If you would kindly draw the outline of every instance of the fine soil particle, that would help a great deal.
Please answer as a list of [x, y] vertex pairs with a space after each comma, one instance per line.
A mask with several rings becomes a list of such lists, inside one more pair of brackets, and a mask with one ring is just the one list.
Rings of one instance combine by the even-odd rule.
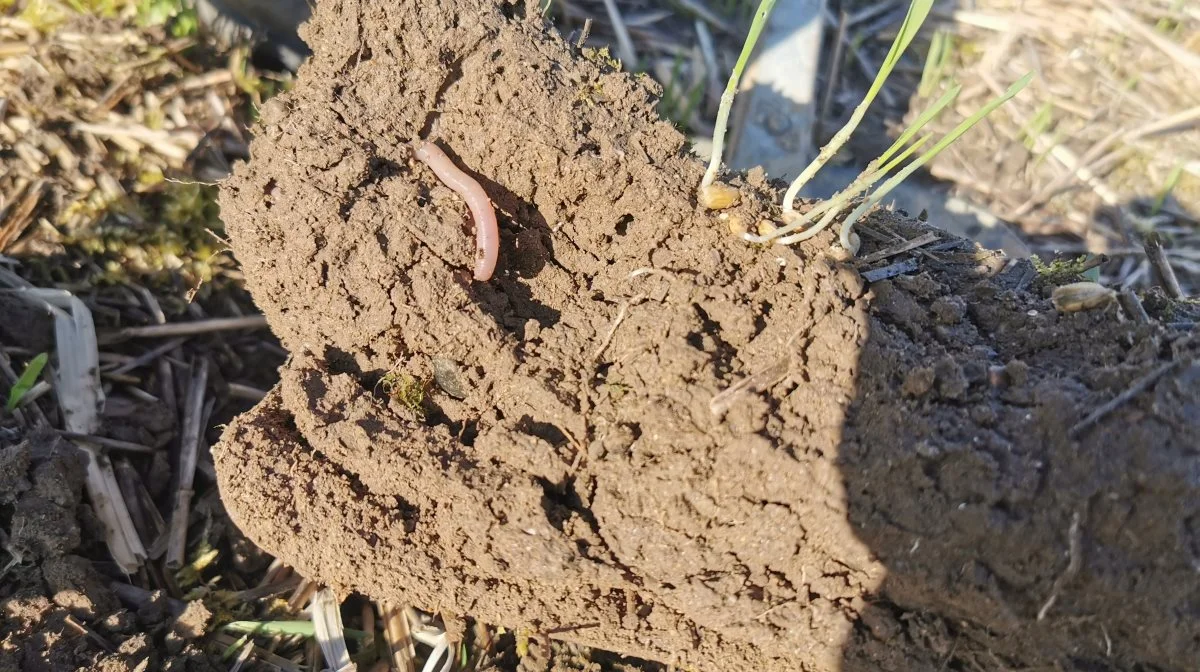
[[[182, 644], [204, 628], [210, 615], [198, 601], [193, 602], [174, 624], [165, 613], [151, 620], [138, 620], [135, 634], [131, 612], [125, 610], [110, 586], [111, 580], [98, 572], [91, 561], [77, 554], [102, 534], [82, 497], [85, 469], [82, 455], [75, 447], [51, 433], [35, 433], [16, 444], [0, 446], [0, 668], [0, 672], [73, 672], [90, 669], [99, 672], [190, 671], [226, 669], [194, 646]], [[95, 637], [81, 635], [80, 626], [88, 628]], [[171, 637], [179, 639], [179, 645], [172, 647]]]
[[[868, 286], [854, 268], [829, 258], [830, 234], [795, 249], [751, 247], [728, 232], [769, 215], [779, 193], [758, 174], [735, 179], [742, 202], [720, 217], [697, 208], [693, 195], [704, 169], [687, 156], [684, 138], [654, 114], [656, 86], [548, 33], [519, 6], [462, 0], [439, 3], [332, 0], [319, 4], [305, 37], [315, 52], [294, 90], [264, 105], [253, 161], [222, 186], [222, 214], [254, 295], [292, 356], [269, 397], [231, 425], [213, 452], [228, 512], [252, 539], [305, 575], [336, 589], [438, 612], [452, 625], [464, 616], [698, 670], [1131, 669], [1193, 669], [1200, 649], [1200, 502], [1196, 346], [1161, 329], [1123, 321], [1113, 308], [1058, 316], [1047, 300], [986, 277], [975, 250], [918, 256], [923, 270]], [[411, 155], [410, 141], [433, 139], [487, 190], [501, 217], [501, 264], [490, 283], [472, 282], [473, 246], [464, 203]], [[1087, 413], [1168, 360], [1178, 363], [1167, 376], [1075, 438], [1067, 430]], [[870, 218], [875, 237], [921, 235], [923, 226], [881, 211]]]

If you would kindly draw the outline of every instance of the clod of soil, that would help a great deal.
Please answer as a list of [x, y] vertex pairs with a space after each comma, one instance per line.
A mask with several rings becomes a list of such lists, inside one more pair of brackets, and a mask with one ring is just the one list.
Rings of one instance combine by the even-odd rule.
[[[135, 672], [149, 670], [184, 672], [225, 669], [218, 661], [182, 639], [192, 639], [207, 621], [207, 610], [198, 602], [190, 603], [183, 615], [174, 619], [162, 609], [154, 616], [134, 615], [123, 607], [106, 578], [81, 554], [104, 535], [82, 496], [85, 468], [79, 449], [51, 433], [35, 433], [17, 443], [0, 447], [0, 571], [0, 672], [74, 672], [81, 669], [103, 672]], [[155, 593], [154, 601], [165, 602], [165, 594]]]
[[[293, 91], [265, 105], [252, 161], [222, 187], [222, 213], [254, 295], [293, 356], [269, 397], [230, 427], [214, 453], [228, 512], [251, 538], [305, 575], [345, 592], [512, 627], [699, 670], [1130, 669], [1192, 669], [1200, 646], [1200, 421], [1195, 343], [1161, 328], [1124, 321], [1113, 307], [1061, 316], [1008, 273], [995, 274], [987, 254], [948, 241], [916, 257], [921, 270], [868, 285], [853, 267], [827, 258], [831, 235], [797, 249], [749, 247], [728, 232], [764, 218], [779, 195], [759, 174], [737, 179], [743, 198], [724, 220], [697, 207], [693, 195], [703, 168], [686, 155], [684, 138], [654, 115], [656, 87], [550, 35], [517, 4], [335, 1], [320, 3], [305, 36], [315, 53]], [[501, 257], [492, 282], [472, 282], [473, 242], [462, 201], [411, 155], [408, 142], [431, 138], [483, 185], [500, 212]], [[1154, 384], [1075, 436], [1072, 425], [1164, 362], [1175, 362]], [[869, 225], [884, 244], [925, 233], [920, 224], [878, 212]]]

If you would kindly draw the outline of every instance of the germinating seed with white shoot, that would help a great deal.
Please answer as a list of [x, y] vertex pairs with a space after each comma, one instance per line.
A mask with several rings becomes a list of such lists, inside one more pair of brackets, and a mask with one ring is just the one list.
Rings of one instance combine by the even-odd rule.
[[[933, 158], [997, 107], [1011, 98], [1031, 81], [1031, 72], [963, 122], [917, 158], [909, 161], [933, 136], [925, 135], [914, 142], [914, 138], [958, 96], [962, 86], [955, 84], [917, 117], [885, 152], [875, 159], [844, 189], [804, 214], [795, 211], [794, 202], [800, 191], [851, 137], [903, 54], [916, 36], [932, 9], [933, 0], [912, 0], [902, 25], [872, 84], [846, 123], [790, 185], [782, 201], [782, 226], [759, 224], [753, 232], [735, 226], [730, 229], [748, 242], [792, 244], [809, 239], [825, 229], [858, 197], [870, 193], [844, 220], [840, 229], [839, 243], [852, 254], [857, 254], [861, 241], [852, 230], [855, 223], [905, 179]], [[775, 1], [762, 0], [722, 98], [713, 137], [713, 154], [699, 189], [698, 201], [710, 210], [727, 208], [735, 204], [739, 195], [732, 187], [713, 183], [720, 166], [729, 111], [743, 70]], [[907, 161], [907, 165], [872, 191], [877, 183]]]
[[740, 196], [737, 190], [727, 185], [713, 183], [721, 165], [724, 148], [724, 144], [730, 110], [743, 72], [760, 34], [772, 10], [776, 0], [761, 0], [755, 15], [748, 34], [721, 98], [712, 141], [712, 151], [709, 164], [698, 189], [698, 200], [706, 209], [715, 210], [727, 208], [735, 204]]

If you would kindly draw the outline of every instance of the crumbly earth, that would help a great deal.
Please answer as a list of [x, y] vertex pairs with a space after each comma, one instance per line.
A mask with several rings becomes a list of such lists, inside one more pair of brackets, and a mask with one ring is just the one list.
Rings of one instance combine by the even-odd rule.
[[[736, 178], [742, 202], [721, 217], [698, 208], [692, 195], [704, 169], [687, 156], [684, 138], [654, 114], [656, 87], [548, 34], [523, 6], [463, 0], [438, 3], [332, 0], [318, 4], [305, 39], [316, 51], [293, 91], [265, 105], [251, 163], [222, 186], [222, 215], [257, 302], [292, 355], [271, 395], [231, 425], [214, 453], [227, 510], [250, 538], [306, 575], [345, 591], [440, 612], [453, 629], [462, 616], [698, 670], [1195, 669], [1200, 651], [1200, 374], [1194, 342], [1159, 327], [1126, 321], [1114, 307], [1061, 315], [1015, 271], [997, 274], [989, 255], [949, 242], [917, 256], [919, 270], [869, 285], [854, 267], [831, 258], [829, 234], [796, 249], [749, 246], [728, 232], [767, 216], [779, 193], [759, 174]], [[501, 218], [501, 264], [490, 283], [471, 281], [473, 246], [464, 203], [411, 155], [410, 140], [432, 138], [489, 193]], [[1083, 416], [1165, 362], [1176, 363], [1158, 382], [1074, 438], [1067, 433]], [[928, 229], [889, 213], [876, 213], [867, 239], [918, 236]]]
[[[187, 611], [175, 618], [165, 609], [166, 595], [160, 591], [135, 611], [124, 607], [110, 587], [110, 579], [99, 573], [86, 555], [98, 555], [99, 523], [82, 496], [86, 464], [77, 449], [53, 433], [36, 432], [15, 443], [0, 442], [0, 560], [0, 635], [0, 672], [140, 672], [148, 670], [187, 672], [227, 669], [217, 658], [208, 656], [194, 644], [211, 616], [200, 602], [189, 603]], [[82, 634], [77, 627], [87, 627], [99, 640]]]

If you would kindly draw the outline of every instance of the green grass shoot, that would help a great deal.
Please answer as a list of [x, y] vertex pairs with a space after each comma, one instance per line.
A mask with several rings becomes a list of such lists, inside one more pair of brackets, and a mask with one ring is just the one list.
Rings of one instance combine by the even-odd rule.
[[10, 412], [17, 408], [25, 396], [36, 383], [48, 361], [48, 353], [40, 353], [31, 360], [10, 390], [5, 409]]
[[725, 137], [730, 112], [740, 79], [769, 16], [777, 0], [761, 0], [738, 58], [721, 97], [712, 140], [712, 152], [709, 164], [699, 188], [700, 200], [704, 202], [703, 193], [707, 187], [713, 183], [720, 168], [724, 150]]
[[[849, 186], [803, 215], [793, 212], [784, 226], [767, 236], [755, 236], [747, 234], [746, 239], [751, 242], [762, 243], [777, 239], [779, 244], [792, 244], [812, 237], [829, 226], [835, 216], [853, 200], [885, 176], [928, 141], [929, 135], [910, 145], [912, 138], [941, 113], [958, 96], [962, 86], [955, 84], [930, 105], [906, 128], [890, 147], [868, 165]], [[821, 214], [825, 215], [817, 225], [796, 233], [791, 233], [804, 226]]]
[[852, 227], [866, 212], [877, 205], [889, 193], [912, 174], [939, 154], [990, 113], [1013, 97], [1027, 86], [1035, 74], [1030, 72], [1014, 83], [1003, 93], [990, 101], [948, 133], [932, 147], [910, 163], [902, 170], [887, 180], [877, 189], [844, 220], [839, 237], [842, 246], [856, 254], [859, 247], [858, 237], [852, 233]]
[[783, 209], [785, 213], [794, 211], [794, 201], [799, 192], [838, 151], [848, 140], [863, 118], [867, 110], [879, 93], [904, 52], [915, 37], [928, 15], [933, 5], [933, 0], [913, 0], [898, 33], [871, 86], [847, 122], [821, 150], [818, 155], [800, 174], [791, 184], [784, 196]]
[[1168, 198], [1177, 186], [1181, 179], [1184, 168], [1184, 162], [1180, 161], [1174, 167], [1170, 173], [1169, 173], [1163, 188], [1156, 197], [1150, 212], [1151, 216], [1157, 215], [1164, 207]]
[[952, 38], [948, 31], [939, 28], [932, 37], [918, 88], [918, 97], [925, 98], [931, 96], [942, 79], [943, 73], [951, 55], [953, 46]]
[[[315, 629], [313, 621], [234, 621], [223, 626], [222, 630], [236, 634], [263, 636], [297, 636], [307, 638], [315, 637]], [[345, 636], [353, 639], [360, 640], [366, 637], [367, 633], [361, 630], [345, 629]]]

